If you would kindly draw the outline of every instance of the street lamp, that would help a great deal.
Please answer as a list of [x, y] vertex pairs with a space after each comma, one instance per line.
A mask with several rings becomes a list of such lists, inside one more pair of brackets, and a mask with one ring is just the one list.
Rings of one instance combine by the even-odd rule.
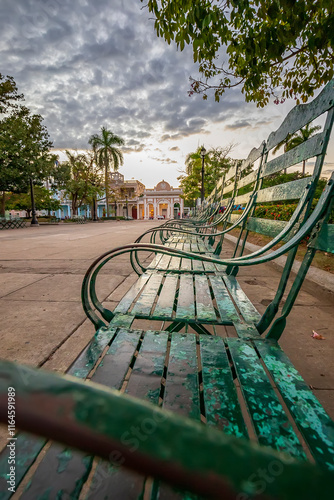
[[200, 155], [202, 159], [202, 163], [201, 178], [201, 203], [203, 206], [204, 196], [204, 164], [206, 152], [206, 150], [203, 145], [200, 152]]
[[125, 195], [126, 203], [126, 217], [128, 220], [128, 197], [129, 196]]
[[35, 203], [34, 195], [33, 182], [32, 178], [30, 176], [30, 189], [31, 199], [32, 211], [32, 215], [31, 226], [39, 226], [39, 225], [36, 214]]

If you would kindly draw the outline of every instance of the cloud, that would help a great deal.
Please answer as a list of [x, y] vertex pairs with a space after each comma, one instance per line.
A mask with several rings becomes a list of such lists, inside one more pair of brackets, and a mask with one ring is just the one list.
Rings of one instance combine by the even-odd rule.
[[[56, 147], [61, 147], [65, 144], [77, 148], [87, 147], [87, 142], [91, 134], [98, 132], [103, 125], [124, 137], [127, 149], [133, 152], [131, 140], [141, 141], [137, 148], [143, 147], [143, 139], [174, 140], [200, 133], [207, 133], [206, 127], [209, 122], [222, 123], [228, 119], [229, 111], [241, 108], [243, 98], [232, 92], [229, 101], [218, 104], [212, 100], [206, 102], [197, 96], [190, 99], [187, 94], [189, 74], [195, 75], [197, 70], [192, 61], [191, 49], [187, 46], [183, 52], [177, 52], [175, 45], [169, 46], [155, 35], [153, 21], [149, 19], [149, 13], [138, 0], [97, 0], [93, 2], [78, 0], [54, 0], [50, 3], [39, 0], [2, 0], [2, 15], [0, 21], [2, 40], [0, 51], [3, 72], [14, 76], [20, 91], [25, 94], [27, 106], [43, 115], [51, 137]], [[238, 128], [239, 122], [227, 127]]]
[[180, 148], [177, 146], [173, 146], [175, 147], [170, 147], [169, 150], [172, 151], [180, 151]]
[[245, 128], [250, 127], [252, 126], [250, 122], [247, 120], [239, 120], [231, 124], [226, 125], [225, 128], [228, 130], [232, 130], [241, 128]]
[[159, 162], [166, 164], [174, 164], [179, 163], [175, 160], [173, 160], [169, 158], [163, 158], [155, 157], [151, 157], [151, 159], [152, 159]]

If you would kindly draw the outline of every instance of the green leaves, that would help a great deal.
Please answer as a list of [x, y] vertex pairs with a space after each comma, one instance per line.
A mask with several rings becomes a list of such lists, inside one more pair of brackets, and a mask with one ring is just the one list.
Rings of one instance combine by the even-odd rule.
[[[261, 107], [267, 104], [272, 97], [277, 102], [291, 95], [297, 100], [304, 101], [333, 77], [334, 65], [334, 13], [332, 0], [242, 0], [231, 0], [225, 4], [206, 0], [166, 0], [147, 2], [148, 9], [156, 15], [155, 26], [158, 36], [163, 36], [169, 44], [174, 38], [181, 51], [187, 43], [193, 46], [193, 60], [199, 63], [203, 80], [193, 81], [191, 93], [201, 93], [205, 99], [208, 90], [213, 89], [215, 101], [219, 101], [224, 92], [230, 88], [240, 85], [247, 102], [254, 101]], [[210, 83], [210, 79], [220, 76], [220, 83]], [[224, 66], [220, 60], [223, 54], [228, 54], [223, 58]], [[210, 72], [206, 69], [210, 66]]]
[[25, 190], [30, 178], [38, 182], [44, 180], [49, 176], [54, 164], [54, 156], [49, 152], [52, 145], [46, 127], [42, 124], [43, 118], [39, 115], [31, 114], [29, 110], [25, 107], [21, 107], [0, 122], [0, 190], [4, 191]]

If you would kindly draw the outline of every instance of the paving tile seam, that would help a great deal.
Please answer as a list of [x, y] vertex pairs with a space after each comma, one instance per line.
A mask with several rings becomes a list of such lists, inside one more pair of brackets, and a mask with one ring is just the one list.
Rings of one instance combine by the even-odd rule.
[[[66, 338], [61, 341], [58, 345], [54, 347], [49, 355], [41, 362], [37, 365], [39, 368], [43, 366], [46, 362], [50, 360], [55, 353], [60, 349], [63, 344], [69, 340], [72, 335], [86, 322], [84, 321], [89, 321], [86, 316], [85, 316], [83, 320], [72, 330]], [[105, 298], [101, 300], [101, 302], [105, 302], [110, 293], [108, 293], [105, 297]], [[126, 278], [124, 278], [120, 284], [112, 291], [114, 291], [121, 285]], [[59, 303], [61, 301], [51, 301], [53, 302], [57, 302]], [[49, 301], [45, 301], [43, 302], [47, 302]]]
[[27, 299], [23, 298], [19, 299], [8, 299], [5, 297], [1, 297], [0, 300], [5, 299], [3, 300], [14, 302], [31, 302], [35, 303], [38, 299], [38, 302], [47, 303], [80, 303], [81, 305], [81, 301], [79, 297], [79, 299], [67, 300], [46, 300], [42, 298], [34, 299]]
[[[43, 278], [38, 279], [35, 281], [19, 288], [1, 297], [0, 298], [1, 299], [5, 299], [10, 295], [30, 286], [39, 282], [42, 281], [48, 277], [52, 277], [54, 275], [50, 274], [48, 274], [42, 277]], [[14, 299], [10, 299], [14, 301], [16, 300]], [[23, 274], [21, 273], [16, 273], [19, 274]]]
[[54, 347], [51, 351], [41, 362], [37, 364], [37, 367], [40, 368], [48, 361], [49, 361], [56, 352], [60, 349], [63, 344], [69, 340], [72, 335], [87, 321], [89, 321], [86, 316], [84, 316], [77, 326], [75, 326], [73, 330], [58, 344]]

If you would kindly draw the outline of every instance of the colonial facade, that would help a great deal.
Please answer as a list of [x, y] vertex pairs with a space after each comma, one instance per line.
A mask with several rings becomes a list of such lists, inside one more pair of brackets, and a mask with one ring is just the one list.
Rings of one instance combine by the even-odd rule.
[[[110, 179], [109, 214], [113, 216], [131, 217], [134, 219], [159, 219], [182, 218], [184, 214], [188, 209], [184, 207], [184, 200], [181, 198], [182, 190], [178, 188], [173, 188], [167, 181], [163, 180], [156, 185], [153, 189], [146, 189], [144, 184], [137, 180], [125, 180], [123, 175], [118, 172], [111, 172]], [[71, 205], [69, 201], [63, 198], [60, 193], [59, 197], [62, 204], [61, 209], [56, 212], [56, 216], [60, 218], [71, 217]], [[99, 218], [103, 218], [106, 214], [106, 206], [105, 197], [97, 201], [97, 214]], [[84, 215], [91, 218], [91, 208], [88, 206], [84, 206], [78, 209], [79, 215]]]
[[140, 219], [154, 219], [163, 218], [167, 219], [180, 216], [182, 218], [184, 211], [184, 200], [181, 198], [182, 190], [178, 188], [174, 188], [166, 181], [162, 180], [152, 189], [145, 189], [143, 197], [137, 201], [137, 209]]

